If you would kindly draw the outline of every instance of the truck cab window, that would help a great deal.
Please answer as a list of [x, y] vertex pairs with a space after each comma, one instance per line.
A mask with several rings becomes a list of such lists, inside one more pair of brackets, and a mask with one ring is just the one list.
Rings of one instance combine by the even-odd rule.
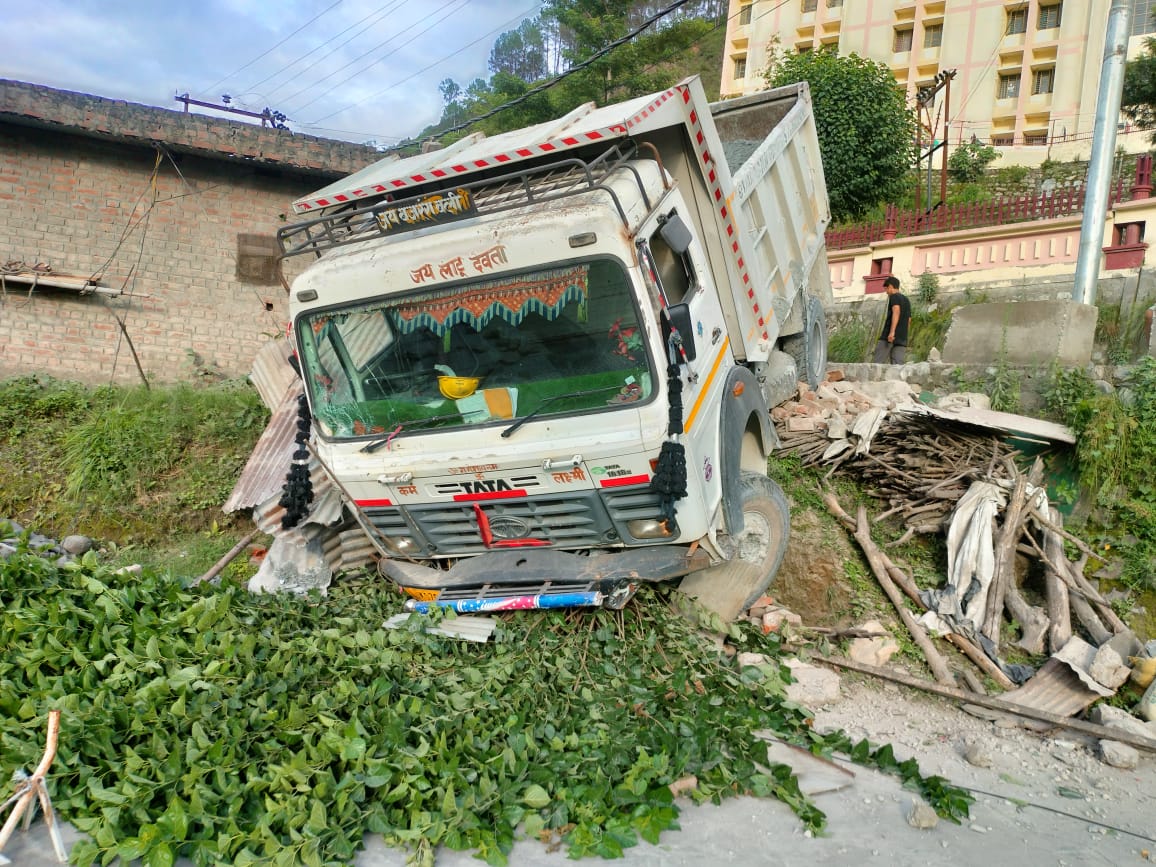
[[648, 243], [652, 259], [660, 285], [668, 304], [676, 304], [686, 299], [696, 287], [693, 269], [689, 253], [678, 254], [662, 236], [661, 232], [656, 231], [650, 238]]
[[652, 368], [628, 275], [619, 260], [602, 259], [368, 301], [304, 315], [295, 325], [315, 414], [325, 435], [337, 438], [371, 436], [386, 432], [426, 431], [514, 419], [533, 413], [535, 417], [613, 410], [653, 397]]

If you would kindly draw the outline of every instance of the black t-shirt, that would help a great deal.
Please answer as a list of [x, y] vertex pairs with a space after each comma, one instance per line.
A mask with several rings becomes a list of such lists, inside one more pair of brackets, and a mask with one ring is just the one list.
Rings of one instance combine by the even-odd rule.
[[895, 329], [894, 345], [907, 345], [908, 328], [910, 317], [910, 303], [908, 298], [901, 293], [897, 292], [889, 296], [881, 331], [880, 339], [886, 341], [890, 334], [891, 319], [893, 315], [893, 308], [899, 306], [899, 319]]

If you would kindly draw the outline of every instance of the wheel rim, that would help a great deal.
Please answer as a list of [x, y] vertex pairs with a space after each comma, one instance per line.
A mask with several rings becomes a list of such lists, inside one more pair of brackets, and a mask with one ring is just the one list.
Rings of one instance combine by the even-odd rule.
[[809, 345], [807, 355], [807, 360], [811, 381], [816, 382], [821, 381], [825, 373], [826, 361], [826, 349], [822, 325], [816, 320], [811, 323]]
[[771, 524], [762, 512], [754, 511], [744, 511], [744, 529], [738, 536], [733, 539], [737, 558], [752, 564], [761, 564], [767, 561], [771, 550], [772, 532]]

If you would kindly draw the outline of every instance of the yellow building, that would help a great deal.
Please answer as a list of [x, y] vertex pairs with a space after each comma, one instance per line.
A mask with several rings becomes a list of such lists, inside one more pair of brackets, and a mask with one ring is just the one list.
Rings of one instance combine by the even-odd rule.
[[[843, 55], [856, 54], [888, 65], [914, 105], [918, 90], [933, 83], [938, 73], [956, 71], [948, 88], [941, 88], [923, 119], [927, 132], [942, 136], [945, 112], [950, 144], [975, 138], [1001, 148], [1003, 164], [1037, 164], [1045, 159], [1089, 158], [1110, 0], [752, 0], [730, 0], [721, 89], [723, 97], [747, 94], [766, 87], [765, 72], [776, 51], [807, 51], [830, 47]], [[1146, 35], [1156, 35], [1153, 0], [1132, 0], [1128, 58], [1143, 52]], [[1132, 153], [1149, 149], [1149, 134], [1121, 124], [1116, 145]]]

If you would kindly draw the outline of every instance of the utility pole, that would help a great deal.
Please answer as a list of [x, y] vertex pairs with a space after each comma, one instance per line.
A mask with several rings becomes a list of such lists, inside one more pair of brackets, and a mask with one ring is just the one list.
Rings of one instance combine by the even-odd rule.
[[1093, 135], [1073, 292], [1073, 299], [1079, 303], [1094, 304], [1102, 258], [1102, 246], [1124, 77], [1129, 27], [1129, 0], [1112, 0], [1109, 11]]
[[[920, 89], [916, 95], [917, 117], [916, 143], [917, 149], [917, 177], [923, 160], [922, 145], [922, 120], [919, 115], [920, 110], [927, 112], [931, 137], [927, 154], [928, 165], [927, 192], [927, 211], [932, 209], [932, 196], [931, 177], [934, 152], [942, 148], [942, 168], [940, 190], [940, 202], [946, 201], [947, 156], [949, 128], [950, 96], [950, 83], [957, 71], [953, 69], [938, 71], [932, 83]], [[940, 90], [945, 90], [944, 108], [942, 113], [943, 121], [943, 136], [939, 143], [935, 144], [935, 134], [939, 126], [938, 119], [931, 124], [929, 105]], [[920, 191], [923, 179], [918, 179], [916, 187], [915, 208], [918, 213], [921, 209]]]
[[278, 129], [287, 129], [285, 122], [287, 118], [279, 112], [266, 108], [261, 112], [254, 112], [241, 109], [225, 104], [218, 104], [192, 99], [187, 92], [174, 96], [175, 101], [183, 103], [185, 107], [184, 111], [188, 114], [190, 105], [194, 105], [257, 119], [261, 120], [262, 127], [268, 125]]

